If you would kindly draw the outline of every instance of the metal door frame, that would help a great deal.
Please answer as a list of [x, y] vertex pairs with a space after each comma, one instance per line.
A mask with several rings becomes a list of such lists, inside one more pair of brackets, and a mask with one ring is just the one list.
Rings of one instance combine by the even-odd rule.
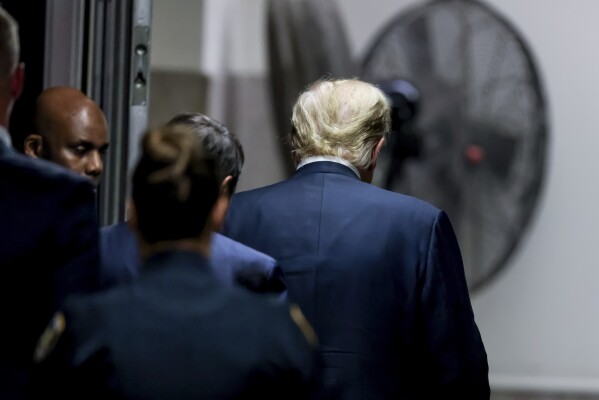
[[110, 147], [106, 157], [104, 173], [98, 193], [99, 215], [100, 226], [107, 225], [122, 221], [126, 218], [126, 205], [130, 190], [130, 176], [138, 155], [138, 140], [147, 127], [149, 87], [150, 27], [151, 22], [152, 0], [48, 0], [47, 5], [44, 77], [44, 88], [55, 86], [69, 86], [79, 88], [95, 101], [104, 110], [110, 131]]

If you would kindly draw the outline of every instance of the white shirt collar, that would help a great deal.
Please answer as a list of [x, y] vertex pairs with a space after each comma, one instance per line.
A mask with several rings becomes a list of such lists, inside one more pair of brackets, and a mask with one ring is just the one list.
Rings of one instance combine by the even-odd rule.
[[0, 141], [5, 143], [7, 146], [8, 147], [12, 147], [12, 144], [10, 135], [6, 129], [2, 126], [0, 126]]
[[316, 162], [324, 161], [333, 162], [344, 165], [352, 170], [359, 179], [361, 179], [360, 174], [357, 168], [353, 165], [347, 161], [341, 158], [333, 156], [313, 156], [305, 159], [300, 162], [297, 167], [296, 170], [308, 164]]

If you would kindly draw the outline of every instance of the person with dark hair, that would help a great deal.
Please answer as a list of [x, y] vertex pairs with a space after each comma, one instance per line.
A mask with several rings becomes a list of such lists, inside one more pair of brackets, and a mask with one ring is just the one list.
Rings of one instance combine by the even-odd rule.
[[184, 125], [193, 129], [200, 137], [207, 153], [212, 155], [216, 163], [216, 168], [217, 176], [221, 184], [221, 189], [225, 190], [230, 196], [235, 192], [245, 159], [243, 149], [237, 137], [233, 134], [221, 123], [201, 113], [183, 113], [175, 116], [167, 123], [168, 126], [179, 125]]
[[24, 141], [24, 151], [27, 155], [52, 161], [82, 176], [89, 178], [97, 188], [100, 181], [104, 165], [103, 157], [109, 146], [107, 122], [102, 111], [95, 102], [78, 89], [67, 87], [52, 87], [43, 91], [37, 98], [34, 117], [35, 132], [28, 135]]
[[36, 342], [53, 313], [68, 294], [94, 290], [97, 285], [98, 263], [98, 229], [92, 185], [87, 181], [53, 164], [39, 160], [33, 160], [13, 150], [7, 127], [14, 103], [21, 93], [24, 81], [24, 67], [19, 62], [19, 46], [18, 27], [16, 22], [0, 5], [0, 275], [0, 312], [2, 316], [2, 328], [0, 334], [0, 399], [22, 399], [29, 379]]
[[289, 141], [297, 170], [291, 178], [273, 185], [237, 194], [233, 197], [223, 232], [232, 238], [275, 257], [281, 264], [288, 285], [289, 299], [300, 306], [319, 337], [326, 383], [343, 388], [344, 399], [488, 399], [490, 395], [486, 352], [472, 310], [459, 247], [452, 226], [446, 213], [420, 200], [382, 189], [370, 184], [381, 148], [390, 129], [390, 109], [386, 95], [374, 85], [355, 79], [319, 80], [300, 95], [293, 109]]
[[134, 172], [130, 223], [139, 238], [143, 262], [138, 279], [97, 294], [70, 298], [49, 326], [46, 343], [56, 343], [55, 349], [41, 345], [35, 357], [40, 362], [41, 390], [61, 398], [228, 399], [308, 399], [315, 387], [317, 369], [314, 334], [297, 307], [243, 290], [223, 285], [213, 274], [207, 260], [210, 250], [212, 209], [220, 194], [220, 182], [215, 174], [213, 161], [206, 156], [198, 134], [187, 127], [176, 125], [148, 132], [142, 139], [141, 158]]
[[[222, 124], [200, 113], [179, 114], [168, 122], [167, 126], [185, 126], [192, 130], [201, 141], [207, 154], [214, 158], [217, 178], [220, 183], [220, 193], [211, 215], [211, 225], [215, 231], [219, 231], [226, 213], [231, 196], [234, 192], [240, 175], [244, 160], [243, 150], [237, 138]], [[226, 285], [238, 284], [256, 292], [277, 294], [281, 297], [285, 297], [286, 289], [281, 270], [273, 258], [232, 240], [218, 233], [214, 232], [212, 239], [211, 259], [215, 275]], [[101, 265], [103, 286], [107, 287], [124, 282], [128, 282], [136, 278], [139, 272], [139, 258], [138, 249], [133, 233], [125, 222], [101, 228]]]

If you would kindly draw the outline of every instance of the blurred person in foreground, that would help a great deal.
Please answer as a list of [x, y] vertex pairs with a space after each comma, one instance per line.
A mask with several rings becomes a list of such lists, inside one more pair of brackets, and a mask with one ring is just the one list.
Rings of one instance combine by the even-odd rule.
[[2, 329], [0, 335], [0, 399], [18, 399], [24, 397], [30, 376], [36, 342], [53, 313], [69, 293], [93, 291], [97, 286], [98, 248], [98, 234], [93, 189], [89, 182], [53, 164], [29, 158], [17, 153], [13, 148], [7, 128], [13, 105], [21, 93], [24, 81], [24, 67], [19, 62], [19, 40], [17, 22], [0, 6], [0, 275], [0, 312], [2, 316]]
[[[201, 141], [207, 155], [214, 159], [217, 177], [220, 184], [220, 192], [210, 218], [212, 228], [216, 231], [220, 230], [231, 197], [235, 190], [242, 168], [244, 160], [243, 149], [237, 138], [224, 125], [200, 113], [184, 113], [176, 116], [168, 122], [167, 126], [184, 126], [193, 131]], [[286, 288], [279, 265], [273, 258], [232, 240], [214, 231], [212, 235], [210, 261], [217, 279], [226, 285], [240, 285], [255, 292], [275, 294], [282, 298], [286, 296]], [[107, 287], [134, 280], [139, 274], [139, 251], [134, 235], [126, 221], [101, 229], [101, 265], [103, 286]]]
[[62, 312], [57, 313], [39, 343], [35, 359], [40, 362], [40, 392], [68, 398], [221, 399], [241, 398], [254, 399], [301, 399], [309, 397], [314, 384], [315, 370], [314, 334], [297, 307], [222, 284], [213, 274], [208, 264], [212, 233], [210, 221], [212, 210], [219, 196], [220, 186], [211, 160], [205, 156], [202, 144], [196, 133], [181, 125], [147, 132], [142, 139], [141, 158], [134, 171], [130, 223], [140, 240], [140, 251], [143, 261], [138, 279], [95, 295], [69, 298]]
[[97, 188], [104, 168], [104, 156], [109, 146], [107, 122], [102, 111], [95, 102], [78, 89], [67, 87], [53, 87], [43, 91], [37, 98], [34, 119], [35, 132], [28, 135], [24, 141], [24, 151], [27, 155], [52, 161], [82, 176], [89, 178]]
[[231, 238], [272, 256], [281, 264], [291, 300], [299, 305], [318, 335], [324, 366], [324, 383], [341, 388], [345, 399], [488, 399], [490, 395], [486, 352], [474, 319], [458, 243], [448, 217], [444, 212], [418, 199], [387, 191], [370, 184], [380, 150], [390, 129], [390, 108], [384, 93], [372, 84], [353, 79], [317, 81], [300, 95], [294, 107], [289, 141], [297, 170], [288, 180], [269, 186], [237, 194], [233, 197], [223, 232]]

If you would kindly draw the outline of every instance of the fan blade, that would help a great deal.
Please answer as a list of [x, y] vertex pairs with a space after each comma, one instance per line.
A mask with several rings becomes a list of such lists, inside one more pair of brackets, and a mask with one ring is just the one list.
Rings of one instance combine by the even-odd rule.
[[433, 47], [428, 20], [428, 16], [424, 14], [419, 14], [407, 27], [403, 33], [405, 36], [402, 40], [406, 57], [405, 61], [408, 67], [408, 75], [429, 76], [434, 76], [434, 70]]

